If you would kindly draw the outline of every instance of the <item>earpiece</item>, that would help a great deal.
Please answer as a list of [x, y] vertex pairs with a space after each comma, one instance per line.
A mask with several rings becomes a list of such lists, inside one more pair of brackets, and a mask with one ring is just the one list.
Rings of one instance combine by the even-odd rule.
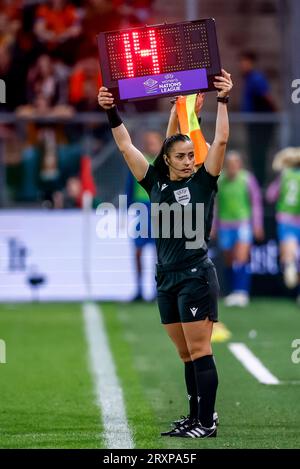
[[170, 167], [178, 171], [180, 171], [180, 168], [179, 168], [172, 164], [171, 163], [169, 160], [169, 159], [166, 155], [165, 160], [166, 164]]
[[180, 171], [180, 168], [179, 168], [172, 164], [171, 163], [169, 160], [168, 156], [166, 155], [164, 155], [164, 159], [166, 164], [170, 167], [178, 171]]

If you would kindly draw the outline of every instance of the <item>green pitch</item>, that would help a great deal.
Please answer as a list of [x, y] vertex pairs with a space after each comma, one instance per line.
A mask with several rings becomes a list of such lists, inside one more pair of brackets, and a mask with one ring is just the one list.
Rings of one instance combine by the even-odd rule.
[[[127, 417], [136, 448], [300, 448], [300, 365], [292, 362], [292, 341], [300, 337], [300, 308], [290, 301], [265, 299], [252, 301], [251, 305], [243, 310], [220, 307], [220, 317], [232, 334], [230, 341], [214, 344], [220, 382], [217, 405], [221, 423], [217, 438], [210, 440], [182, 440], [160, 437], [160, 431], [169, 428], [169, 422], [187, 411], [183, 379], [183, 368], [172, 345], [159, 322], [157, 307], [152, 304], [123, 304], [107, 303], [101, 305], [110, 346], [124, 395]], [[90, 372], [88, 351], [81, 305], [77, 304], [0, 305], [0, 337], [6, 344], [6, 364], [0, 364], [0, 448], [105, 448], [100, 410], [97, 406], [92, 377]], [[228, 349], [228, 342], [243, 342], [280, 381], [280, 385], [262, 385], [242, 366]]]

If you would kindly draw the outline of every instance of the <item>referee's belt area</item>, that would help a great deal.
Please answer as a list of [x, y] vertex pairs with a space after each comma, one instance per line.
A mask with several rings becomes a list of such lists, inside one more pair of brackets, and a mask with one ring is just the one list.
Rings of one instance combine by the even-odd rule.
[[198, 256], [193, 256], [180, 262], [165, 264], [161, 264], [157, 263], [156, 266], [156, 274], [167, 272], [171, 272], [184, 270], [190, 267], [198, 266], [201, 267], [205, 267], [209, 265], [213, 265], [212, 261], [209, 259], [207, 254], [206, 254], [202, 256], [196, 255]]

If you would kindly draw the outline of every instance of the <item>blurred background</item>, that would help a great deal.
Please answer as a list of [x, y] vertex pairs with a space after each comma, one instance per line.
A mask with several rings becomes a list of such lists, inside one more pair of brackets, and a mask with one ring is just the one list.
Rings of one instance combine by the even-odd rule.
[[[200, 441], [203, 448], [299, 448], [300, 285], [298, 248], [300, 241], [300, 0], [55, 0], [0, 0], [0, 381], [1, 385], [0, 448], [126, 448], [117, 442], [127, 438], [126, 415], [135, 448], [199, 449], [199, 442], [160, 438], [160, 432], [187, 410], [182, 366], [161, 326], [155, 296], [154, 273], [156, 259], [153, 239], [129, 238], [126, 227], [135, 219], [128, 207], [131, 202], [148, 202], [147, 194], [135, 183], [114, 143], [106, 117], [96, 102], [101, 81], [96, 36], [99, 32], [166, 22], [176, 22], [215, 17], [222, 66], [231, 73], [234, 85], [230, 98], [230, 138], [224, 171], [219, 180], [209, 252], [216, 264], [223, 298], [219, 301], [221, 322], [215, 324], [212, 340], [220, 378], [220, 391], [216, 409], [220, 415], [219, 438]], [[150, 161], [160, 152], [172, 106], [170, 98], [122, 104], [121, 113], [135, 144]], [[213, 141], [217, 106], [215, 93], [207, 93], [201, 113], [201, 129], [208, 143]], [[111, 211], [105, 219], [96, 208], [101, 203], [111, 203]], [[127, 204], [119, 204], [119, 195], [128, 195]], [[126, 412], [118, 412], [122, 394]], [[110, 237], [103, 236], [109, 225]]]
[[[298, 45], [299, 41], [300, 2], [295, 0], [229, 0], [179, 0], [172, 2], [157, 0], [54, 0], [50, 1], [0, 0], [0, 77], [6, 84], [6, 98], [0, 105], [0, 301], [61, 300], [82, 300], [89, 294], [95, 299], [128, 301], [141, 298], [152, 300], [154, 296], [154, 246], [151, 242], [139, 247], [128, 238], [102, 239], [97, 234], [98, 214], [84, 209], [84, 193], [87, 188], [93, 193], [92, 207], [96, 207], [99, 202], [111, 202], [117, 207], [120, 194], [128, 194], [128, 170], [115, 146], [104, 114], [97, 105], [97, 93], [101, 82], [96, 37], [99, 32], [157, 23], [182, 21], [210, 17], [215, 17], [222, 64], [232, 75], [235, 87], [230, 98], [231, 133], [229, 149], [239, 152], [246, 168], [251, 171], [260, 187], [264, 232], [251, 246], [248, 270], [252, 274], [251, 295], [297, 295], [297, 289], [287, 289], [281, 278], [274, 202], [268, 203], [265, 197], [267, 189], [276, 176], [271, 168], [274, 155], [286, 146], [299, 146], [300, 106], [292, 102], [292, 82], [300, 76]], [[151, 157], [158, 153], [167, 125], [171, 105], [169, 99], [124, 104], [124, 117], [136, 145]], [[202, 113], [202, 130], [208, 142], [213, 142], [216, 106], [214, 93], [208, 93]], [[216, 233], [210, 245], [210, 253], [218, 267], [223, 294], [229, 293], [223, 280], [224, 264]]]

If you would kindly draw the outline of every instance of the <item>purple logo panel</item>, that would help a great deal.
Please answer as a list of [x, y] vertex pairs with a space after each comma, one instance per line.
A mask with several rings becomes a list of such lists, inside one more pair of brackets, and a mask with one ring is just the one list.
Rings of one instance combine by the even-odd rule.
[[158, 98], [170, 94], [185, 92], [197, 89], [203, 89], [208, 87], [207, 73], [205, 69], [196, 69], [192, 70], [168, 73], [132, 78], [118, 80], [119, 91], [121, 99], [129, 99], [149, 97]]

